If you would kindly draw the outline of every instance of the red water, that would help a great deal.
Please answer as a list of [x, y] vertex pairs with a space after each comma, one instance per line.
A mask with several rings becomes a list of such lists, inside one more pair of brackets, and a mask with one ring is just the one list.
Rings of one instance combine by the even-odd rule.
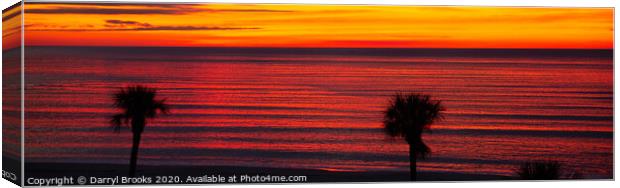
[[140, 163], [158, 165], [184, 164], [250, 166], [327, 169], [335, 171], [368, 171], [383, 170], [408, 171], [408, 147], [402, 139], [391, 139], [382, 132], [382, 112], [388, 104], [389, 96], [398, 91], [423, 92], [442, 102], [447, 108], [445, 119], [433, 125], [433, 132], [424, 136], [433, 152], [430, 158], [419, 162], [418, 170], [507, 175], [513, 175], [520, 162], [532, 160], [557, 160], [570, 171], [577, 171], [590, 178], [611, 178], [613, 169], [613, 57], [585, 51], [573, 51], [554, 56], [511, 56], [491, 55], [444, 56], [355, 54], [295, 54], [281, 53], [259, 54], [241, 51], [234, 54], [203, 51], [189, 54], [161, 51], [157, 53], [134, 53], [130, 50], [91, 49], [85, 54], [74, 48], [32, 48], [26, 56], [26, 161], [53, 162], [104, 162], [124, 164], [128, 162], [131, 139], [129, 128], [117, 135], [108, 125], [110, 114], [117, 112], [112, 106], [112, 94], [124, 85], [141, 84], [156, 88], [172, 107], [171, 113], [149, 121], [140, 146]]

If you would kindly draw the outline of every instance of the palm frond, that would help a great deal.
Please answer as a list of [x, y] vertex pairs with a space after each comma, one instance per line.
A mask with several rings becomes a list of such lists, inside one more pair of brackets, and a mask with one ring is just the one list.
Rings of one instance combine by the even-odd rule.
[[[120, 131], [121, 125], [125, 124], [129, 125], [131, 121], [136, 119], [153, 118], [159, 113], [165, 114], [169, 113], [170, 108], [165, 101], [165, 99], [161, 100], [156, 100], [157, 92], [155, 89], [138, 85], [136, 86], [131, 86], [123, 88], [113, 95], [114, 101], [114, 107], [122, 110], [122, 112], [112, 117], [111, 121], [110, 121], [116, 131]], [[142, 128], [138, 128], [137, 130], [142, 130]]]
[[163, 100], [155, 101], [153, 103], [152, 110], [149, 115], [148, 117], [154, 117], [157, 115], [157, 111], [158, 112], [162, 114], [169, 114], [170, 112], [170, 108], [168, 104], [166, 103], [166, 99], [161, 99]]
[[421, 140], [418, 142], [413, 143], [414, 147], [415, 148], [416, 148], [415, 152], [415, 156], [416, 158], [425, 159], [431, 154], [431, 149]]
[[441, 102], [432, 100], [430, 96], [421, 94], [413, 93], [405, 94], [398, 92], [390, 100], [388, 107], [384, 113], [383, 123], [386, 134], [393, 137], [401, 137], [416, 148], [417, 155], [422, 158], [430, 154], [430, 149], [422, 140], [421, 136], [422, 132], [431, 132], [431, 125], [437, 121], [442, 120], [445, 109]]
[[440, 101], [432, 101], [429, 95], [425, 95], [412, 93], [407, 95], [400, 93], [396, 93], [391, 99], [388, 107], [384, 114], [384, 130], [388, 135], [396, 137], [404, 137], [408, 134], [417, 135], [418, 132], [431, 130], [431, 125], [437, 121], [443, 119], [443, 112], [445, 109]]
[[121, 129], [122, 125], [128, 125], [128, 118], [124, 115], [126, 114], [117, 114], [113, 116], [112, 117], [110, 121], [111, 126], [114, 128], [114, 132], [119, 133]]

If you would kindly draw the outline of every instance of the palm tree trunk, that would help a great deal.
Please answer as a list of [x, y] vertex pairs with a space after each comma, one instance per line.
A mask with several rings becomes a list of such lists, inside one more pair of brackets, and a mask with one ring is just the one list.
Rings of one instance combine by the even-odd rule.
[[409, 151], [410, 169], [410, 177], [411, 181], [416, 181], [417, 179], [417, 166], [416, 162], [415, 149], [413, 145], [414, 144], [409, 144]]
[[132, 143], [132, 146], [130, 162], [129, 177], [135, 177], [135, 174], [137, 165], [137, 161], [139, 146], [141, 139], [141, 135], [143, 131], [145, 124], [145, 118], [143, 117], [135, 117], [132, 121], [133, 145]]
[[130, 166], [129, 173], [129, 177], [134, 177], [135, 175], [136, 168], [137, 164], [137, 158], [139, 146], [141, 138], [141, 133], [134, 133], [133, 136], [133, 143], [131, 153]]

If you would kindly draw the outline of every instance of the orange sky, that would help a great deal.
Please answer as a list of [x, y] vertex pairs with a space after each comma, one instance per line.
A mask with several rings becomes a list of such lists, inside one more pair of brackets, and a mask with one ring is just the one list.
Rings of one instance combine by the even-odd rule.
[[21, 6], [16, 5], [10, 7], [6, 9], [2, 12], [2, 38], [3, 36], [2, 44], [3, 50], [8, 50], [17, 47], [21, 46]]
[[112, 46], [211, 46], [234, 47], [329, 47], [394, 48], [613, 48], [613, 8], [519, 8], [473, 7], [385, 6], [293, 5], [219, 4], [187, 4], [165, 5], [135, 4], [45, 4], [27, 3], [25, 7], [26, 45]]

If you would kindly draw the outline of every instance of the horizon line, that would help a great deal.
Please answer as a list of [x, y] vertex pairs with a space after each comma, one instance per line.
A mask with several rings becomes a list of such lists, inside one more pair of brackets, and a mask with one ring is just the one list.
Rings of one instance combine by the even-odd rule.
[[288, 47], [280, 46], [271, 47], [267, 46], [110, 46], [104, 45], [96, 46], [64, 45], [24, 45], [24, 47], [60, 47], [99, 48], [162, 48], [213, 48], [248, 49], [252, 48], [255, 49], [304, 49], [409, 49], [432, 50], [438, 50], [442, 49], [451, 50], [612, 50], [612, 51], [616, 48], [538, 48], [534, 47], [530, 48], [508, 48], [510, 47], [502, 48], [485, 48], [483, 47], [473, 48], [435, 47], [380, 47], [376, 48], [372, 47], [298, 47], [292, 46]]

